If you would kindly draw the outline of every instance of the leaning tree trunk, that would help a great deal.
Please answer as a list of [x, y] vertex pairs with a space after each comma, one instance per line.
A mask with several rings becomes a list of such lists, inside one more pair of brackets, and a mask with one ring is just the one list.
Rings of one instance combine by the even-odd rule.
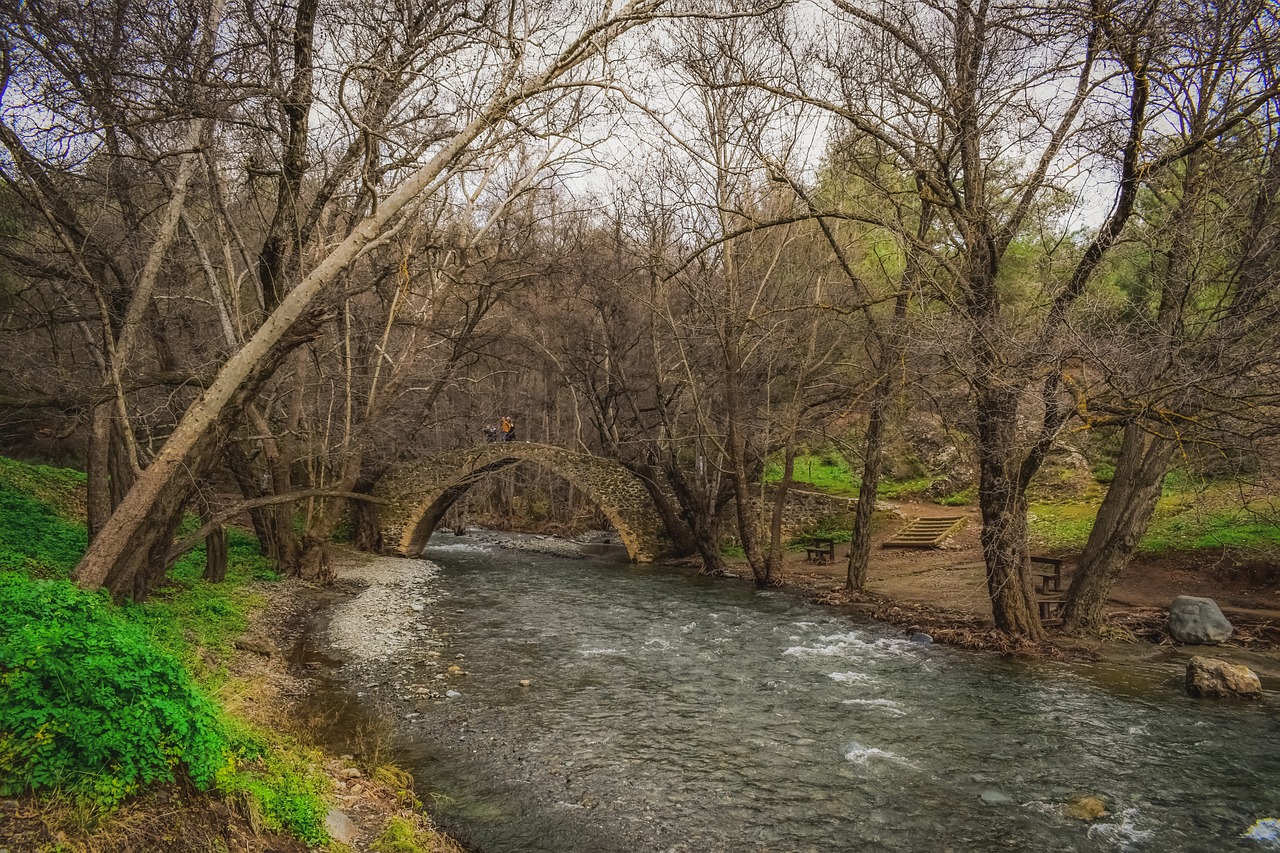
[[1065, 627], [1070, 630], [1096, 630], [1102, 623], [1105, 603], [1110, 591], [1135, 552], [1152, 519], [1174, 448], [1174, 442], [1144, 431], [1139, 424], [1130, 423], [1126, 427], [1113, 481], [1101, 505], [1072, 582], [1068, 590], [1064, 614]]
[[164, 573], [171, 541], [190, 495], [211, 461], [210, 453], [216, 453], [263, 381], [277, 369], [289, 352], [318, 336], [324, 317], [321, 311], [304, 312], [288, 329], [272, 337], [250, 362], [249, 374], [225, 388], [228, 398], [211, 412], [200, 400], [190, 408], [154, 460], [142, 473], [88, 549], [72, 575], [76, 583], [86, 589], [108, 588], [117, 599], [137, 589], [144, 595]]
[[[188, 458], [188, 466], [180, 473], [166, 481], [155, 501], [147, 524], [140, 526], [129, 544], [128, 560], [120, 566], [120, 570], [107, 576], [102, 584], [116, 601], [128, 600], [143, 601], [165, 579], [170, 562], [168, 558], [175, 534], [183, 520], [187, 508], [216, 457], [220, 435], [215, 431], [207, 434]], [[110, 533], [105, 530], [99, 535], [106, 537]]]

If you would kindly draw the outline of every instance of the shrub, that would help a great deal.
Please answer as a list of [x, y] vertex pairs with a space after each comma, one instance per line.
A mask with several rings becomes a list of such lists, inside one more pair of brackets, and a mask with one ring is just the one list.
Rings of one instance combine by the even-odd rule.
[[257, 759], [251, 772], [238, 772], [230, 768], [218, 777], [218, 788], [227, 793], [239, 792], [250, 797], [265, 827], [270, 830], [287, 832], [313, 846], [323, 845], [330, 840], [326, 827], [326, 819], [329, 808], [324, 798], [332, 783], [317, 770], [319, 757], [297, 748], [279, 744], [279, 734], [271, 734], [268, 739], [277, 743], [268, 745], [266, 736], [242, 731], [236, 737], [238, 750], [247, 758]]
[[200, 788], [208, 787], [231, 759], [228, 741], [218, 720], [215, 706], [194, 687], [180, 662], [154, 644], [141, 625], [132, 624], [102, 595], [82, 591], [68, 581], [40, 580], [7, 571], [0, 574], [0, 766], [0, 796], [59, 788], [81, 799], [111, 808], [145, 784], [173, 779], [176, 770], [184, 772]]

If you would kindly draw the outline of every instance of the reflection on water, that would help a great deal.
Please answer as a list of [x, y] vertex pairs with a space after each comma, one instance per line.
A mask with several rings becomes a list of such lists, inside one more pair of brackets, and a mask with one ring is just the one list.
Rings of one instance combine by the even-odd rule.
[[[414, 684], [441, 685], [427, 662], [401, 661], [398, 735], [430, 805], [446, 824], [485, 851], [584, 851], [1169, 850], [1280, 849], [1273, 840], [1242, 837], [1257, 821], [1280, 816], [1280, 732], [1273, 704], [1195, 703], [1177, 691], [1178, 672], [1157, 667], [1121, 670], [1028, 664], [911, 642], [890, 628], [852, 620], [792, 598], [654, 568], [456, 546], [430, 548], [426, 556], [441, 565], [439, 606], [420, 616], [448, 635], [445, 659], [463, 655], [468, 676], [449, 681], [458, 698], [413, 703]], [[1065, 816], [1062, 804], [1082, 794], [1101, 796], [1111, 813], [1093, 825]]]

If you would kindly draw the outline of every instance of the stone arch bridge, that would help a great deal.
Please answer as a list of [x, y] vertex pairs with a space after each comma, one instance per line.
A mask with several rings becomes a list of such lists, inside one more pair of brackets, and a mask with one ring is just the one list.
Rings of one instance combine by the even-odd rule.
[[476, 483], [499, 470], [527, 461], [558, 474], [590, 497], [614, 526], [633, 561], [650, 562], [665, 549], [665, 530], [644, 485], [629, 471], [611, 460], [554, 446], [520, 442], [499, 442], [442, 454], [393, 468], [380, 482], [374, 493], [386, 502], [381, 508], [383, 541], [396, 553], [408, 557], [420, 554], [446, 511]]

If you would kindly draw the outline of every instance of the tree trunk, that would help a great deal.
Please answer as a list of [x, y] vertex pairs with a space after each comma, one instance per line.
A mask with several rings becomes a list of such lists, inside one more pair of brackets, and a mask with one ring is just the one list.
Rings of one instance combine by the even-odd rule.
[[[882, 470], [882, 453], [886, 412], [895, 388], [894, 373], [904, 352], [903, 328], [909, 303], [909, 293], [917, 284], [920, 274], [919, 252], [914, 249], [909, 253], [901, 291], [896, 297], [891, 325], [885, 333], [876, 333], [875, 337], [881, 344], [877, 365], [878, 377], [872, 392], [871, 406], [864, 446], [864, 460], [850, 544], [846, 588], [853, 591], [863, 591], [867, 580], [872, 524]], [[918, 236], [923, 243], [931, 218], [931, 207], [926, 204], [919, 227]]]
[[86, 514], [89, 539], [93, 540], [104, 525], [114, 509], [123, 499], [134, 479], [130, 453], [128, 447], [129, 436], [120, 428], [116, 415], [115, 401], [97, 404], [92, 409], [87, 464], [88, 473]]
[[[270, 506], [266, 515], [268, 519], [269, 537], [266, 542], [268, 553], [276, 562], [278, 572], [286, 576], [297, 576], [300, 572], [302, 547], [294, 527], [295, 507], [289, 503]], [[248, 419], [259, 435], [267, 468], [266, 472], [269, 492], [274, 495], [284, 495], [293, 491], [292, 476], [292, 463], [295, 455], [291, 452], [292, 442], [277, 439], [271, 426], [255, 407], [248, 408]]]
[[[369, 553], [381, 553], [383, 545], [379, 508], [377, 504], [367, 501], [351, 500], [350, 504], [353, 532], [352, 530], [353, 546], [358, 550]], [[376, 472], [364, 471], [354, 486], [354, 491], [363, 494], [371, 494], [385, 469], [380, 467]]]
[[712, 496], [692, 484], [676, 459], [669, 457], [662, 464], [663, 471], [680, 505], [682, 518], [692, 535], [694, 547], [702, 562], [700, 573], [715, 576], [723, 575], [726, 570], [724, 559], [720, 551], [721, 537], [721, 515], [722, 505]]
[[1015, 458], [1017, 422], [1017, 391], [998, 387], [979, 378], [976, 389], [977, 445], [980, 472], [979, 502], [983, 520], [981, 536], [993, 615], [997, 629], [1033, 639], [1043, 639], [1043, 628], [1039, 616], [1030, 569], [1027, 539], [1027, 499]]
[[848, 561], [846, 588], [853, 591], [864, 591], [867, 578], [871, 537], [871, 526], [877, 500], [878, 486], [882, 470], [882, 454], [885, 412], [888, 402], [891, 385], [887, 373], [882, 375], [874, 390], [864, 447], [864, 462], [853, 524]]
[[[235, 480], [243, 498], [248, 501], [266, 497], [268, 492], [262, 484], [266, 477], [265, 472], [260, 472], [240, 446], [238, 440], [232, 440], [223, 450], [225, 464]], [[272, 556], [267, 544], [272, 534], [268, 507], [256, 507], [248, 511], [259, 546], [259, 551], [262, 555]]]
[[[188, 459], [188, 466], [165, 482], [153, 504], [152, 512], [144, 524], [138, 527], [126, 550], [127, 556], [116, 571], [107, 576], [102, 583], [116, 602], [125, 600], [142, 601], [165, 579], [169, 565], [169, 552], [188, 505], [217, 455], [218, 432], [208, 433]], [[109, 530], [104, 530], [99, 538], [111, 535]]]
[[92, 407], [87, 458], [87, 497], [86, 516], [89, 542], [94, 540], [109, 518], [114, 507], [110, 493], [110, 474], [109, 469], [110, 447], [110, 422], [112, 403], [102, 402]]
[[[227, 432], [264, 381], [293, 349], [318, 336], [324, 317], [319, 311], [305, 314], [284, 333], [271, 337], [271, 344], [251, 361], [252, 374], [230, 388], [227, 401], [210, 409], [199, 400], [187, 412], [162, 449], [138, 479], [86, 551], [72, 577], [82, 588], [93, 589], [106, 586], [116, 598], [135, 588], [148, 591], [152, 582], [151, 571], [163, 574], [170, 542], [194, 483], [207, 470], [209, 451], [219, 449]], [[173, 524], [167, 533], [158, 527], [167, 523]]]
[[783, 575], [783, 561], [784, 555], [782, 539], [782, 524], [785, 513], [787, 495], [793, 482], [794, 466], [796, 451], [795, 445], [789, 443], [784, 452], [784, 469], [782, 478], [775, 490], [770, 527], [770, 540], [765, 567], [765, 582], [769, 585], [780, 585], [784, 582]]
[[1125, 426], [1122, 448], [1117, 461], [1114, 479], [1100, 507], [1088, 540], [1080, 558], [1078, 569], [1068, 590], [1064, 615], [1067, 630], [1096, 630], [1102, 623], [1104, 605], [1111, 589], [1132, 557], [1149, 525], [1161, 493], [1161, 486], [1174, 450], [1174, 442], [1144, 431], [1139, 424], [1132, 423]]
[[384, 546], [378, 505], [367, 501], [352, 501], [353, 523], [353, 545], [358, 550], [369, 553], [381, 553]]
[[330, 547], [327, 539], [307, 534], [303, 536], [299, 575], [304, 580], [325, 584], [331, 583], [337, 576], [331, 564]]
[[629, 462], [619, 459], [620, 463], [635, 475], [645, 487], [663, 523], [664, 529], [672, 545], [672, 556], [685, 557], [698, 552], [698, 544], [690, 526], [672, 503], [670, 498], [658, 483], [658, 472], [652, 464]]
[[746, 443], [736, 423], [730, 420], [728, 440], [733, 475], [734, 497], [740, 542], [758, 588], [765, 588], [768, 584], [767, 568], [759, 547], [757, 535], [757, 518], [751, 503], [750, 483], [746, 467]]
[[219, 526], [206, 537], [206, 561], [203, 579], [212, 583], [222, 583], [225, 579], [228, 566], [228, 540], [226, 528]]

